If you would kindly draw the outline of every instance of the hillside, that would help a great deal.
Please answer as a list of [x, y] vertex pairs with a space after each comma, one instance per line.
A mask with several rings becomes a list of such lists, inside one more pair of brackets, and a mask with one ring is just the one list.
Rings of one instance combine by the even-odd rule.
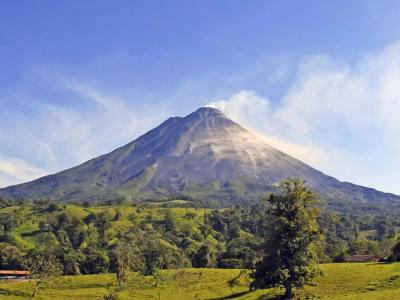
[[[118, 243], [127, 239], [142, 249], [137, 251], [141, 257], [147, 248], [158, 249], [160, 260], [164, 261], [163, 268], [179, 268], [197, 266], [228, 268], [252, 267], [263, 256], [259, 246], [263, 240], [263, 207], [256, 206], [249, 209], [235, 208], [214, 210], [190, 207], [190, 202], [178, 201], [170, 201], [163, 203], [146, 203], [134, 206], [127, 205], [89, 206], [71, 204], [61, 205], [36, 203], [0, 208], [0, 269], [23, 267], [25, 258], [30, 256], [32, 251], [41, 250], [51, 250], [63, 264], [64, 275], [81, 274], [90, 274], [113, 271], [113, 251]], [[359, 216], [341, 216], [328, 213], [319, 217], [319, 223], [325, 234], [325, 241], [320, 257], [320, 262], [343, 261], [345, 256], [360, 253], [367, 253], [388, 257], [391, 253], [391, 249], [397, 242], [399, 227], [398, 219], [394, 216], [390, 217], [376, 216], [375, 218]], [[198, 256], [208, 256], [207, 260], [199, 263]]]
[[[265, 291], [247, 293], [249, 278], [241, 277], [239, 286], [228, 288], [227, 281], [238, 275], [241, 268], [253, 269], [262, 256], [264, 214], [262, 205], [247, 209], [235, 207], [216, 210], [191, 207], [190, 201], [174, 200], [165, 202], [142, 203], [134, 206], [125, 204], [101, 206], [36, 202], [0, 208], [0, 269], [24, 269], [26, 260], [40, 253], [49, 253], [55, 257], [61, 273], [66, 276], [54, 286], [39, 293], [38, 299], [101, 299], [106, 292], [106, 287], [115, 280], [115, 253], [119, 246], [133, 250], [135, 254], [132, 258], [139, 271], [129, 280], [127, 289], [120, 293], [121, 299], [225, 299], [271, 299], [281, 291], [275, 290], [267, 291], [267, 298], [259, 298]], [[379, 216], [374, 218], [362, 216], [342, 216], [329, 213], [320, 216], [319, 223], [326, 237], [318, 255], [320, 262], [342, 261], [347, 256], [359, 253], [368, 253], [386, 257], [390, 255], [393, 247], [398, 241], [398, 219]], [[323, 276], [318, 279], [319, 285], [305, 288], [308, 295], [336, 299], [390, 299], [399, 294], [400, 282], [400, 267], [399, 263], [385, 264], [339, 264], [321, 264]], [[0, 281], [0, 299], [26, 299], [33, 283], [8, 283]], [[154, 276], [143, 276], [147, 265], [162, 270], [156, 289]], [[237, 297], [230, 296], [233, 292], [244, 293]]]
[[335, 209], [339, 210], [346, 205], [363, 205], [385, 203], [386, 206], [400, 206], [400, 197], [349, 183], [339, 181], [270, 146], [261, 136], [246, 129], [228, 118], [219, 111], [212, 108], [201, 108], [188, 116], [171, 118], [132, 142], [112, 152], [86, 162], [76, 167], [23, 184], [0, 189], [0, 196], [17, 200], [26, 199], [52, 199], [65, 201], [84, 200], [105, 200], [118, 197], [135, 200], [152, 199], [164, 199], [174, 197], [182, 197], [216, 201], [223, 206], [229, 203], [246, 202], [258, 200], [266, 193], [273, 191], [279, 181], [288, 177], [296, 177], [306, 180], [307, 184]]
[[[127, 289], [119, 293], [119, 299], [148, 299], [175, 300], [198, 299], [233, 299], [262, 300], [273, 299], [282, 292], [278, 290], [261, 290], [248, 293], [249, 278], [245, 277], [240, 280], [240, 284], [232, 290], [227, 285], [228, 280], [238, 275], [239, 270], [204, 269], [183, 269], [181, 270], [166, 270], [162, 272], [159, 284], [154, 288], [154, 280], [151, 276], [145, 277], [134, 274], [128, 283]], [[371, 264], [358, 263], [354, 264], [324, 264], [319, 266], [324, 275], [319, 278], [316, 286], [306, 288], [302, 295], [307, 296], [311, 299], [335, 299], [391, 300], [400, 298], [400, 263], [392, 264]], [[73, 276], [64, 277], [53, 287], [40, 293], [36, 299], [58, 299], [62, 300], [103, 299], [108, 284], [115, 281], [115, 274], [101, 275]], [[21, 283], [12, 283], [0, 282], [0, 298], [6, 300], [15, 300], [30, 299], [29, 294], [32, 289], [32, 283], [27, 282]]]

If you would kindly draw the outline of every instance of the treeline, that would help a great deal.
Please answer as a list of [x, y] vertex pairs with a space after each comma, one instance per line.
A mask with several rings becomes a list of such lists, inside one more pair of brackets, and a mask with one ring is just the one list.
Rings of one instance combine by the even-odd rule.
[[[119, 256], [124, 248], [134, 249], [130, 253], [135, 269], [145, 275], [154, 275], [161, 269], [172, 268], [195, 267], [239, 268], [254, 269], [256, 262], [262, 258], [264, 237], [268, 231], [267, 225], [269, 217], [266, 213], [266, 203], [260, 203], [247, 208], [237, 206], [225, 209], [203, 211], [197, 208], [186, 208], [183, 216], [178, 218], [173, 208], [147, 208], [141, 205], [135, 206], [130, 214], [123, 216], [124, 206], [115, 206], [112, 202], [107, 210], [95, 207], [91, 210], [89, 203], [81, 204], [85, 215], [75, 215], [68, 210], [66, 205], [42, 201], [23, 205], [6, 213], [0, 213], [0, 269], [23, 269], [30, 268], [32, 257], [45, 257], [56, 261], [61, 273], [65, 275], [90, 274], [113, 272], [117, 270]], [[371, 254], [390, 256], [396, 243], [397, 229], [400, 223], [395, 218], [384, 216], [347, 216], [323, 211], [318, 218], [318, 223], [324, 234], [325, 238], [319, 251], [319, 261], [324, 262], [341, 262], [348, 256], [354, 254]], [[26, 222], [29, 218], [33, 218], [35, 230], [25, 234], [25, 238], [34, 240], [35, 248], [29, 247], [22, 242], [16, 233]]]
[[[393, 246], [397, 243], [397, 233], [400, 223], [398, 219], [390, 216], [351, 216], [324, 211], [319, 215], [318, 222], [319, 226], [323, 232], [324, 238], [319, 256], [320, 262], [344, 262], [346, 257], [357, 254], [372, 254], [387, 257], [391, 255]], [[206, 222], [217, 232], [228, 238], [227, 244], [229, 249], [235, 249], [232, 251], [228, 251], [219, 256], [223, 259], [228, 259], [233, 263], [228, 265], [231, 267], [237, 265], [243, 267], [249, 259], [240, 256], [238, 253], [246, 253], [245, 255], [250, 257], [257, 256], [257, 245], [261, 242], [253, 239], [254, 243], [240, 243], [234, 238], [238, 237], [240, 232], [244, 232], [249, 233], [257, 239], [264, 236], [268, 229], [264, 227], [267, 223], [268, 215], [263, 214], [266, 208], [262, 204], [251, 207], [249, 209], [237, 207], [225, 210], [215, 210], [206, 216]], [[220, 261], [219, 267], [223, 267], [226, 265]]]

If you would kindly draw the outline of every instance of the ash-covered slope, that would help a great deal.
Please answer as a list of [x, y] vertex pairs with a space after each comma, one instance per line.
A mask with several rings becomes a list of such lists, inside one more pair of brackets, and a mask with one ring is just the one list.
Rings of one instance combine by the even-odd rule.
[[298, 177], [307, 181], [310, 186], [327, 200], [366, 203], [381, 201], [398, 202], [400, 197], [348, 183], [344, 183], [324, 174], [270, 146], [263, 138], [232, 121], [215, 108], [201, 108], [195, 112], [183, 118], [177, 117], [171, 118], [134, 141], [108, 154], [104, 155], [62, 172], [44, 177], [31, 182], [5, 188], [0, 190], [0, 195], [15, 199], [42, 199], [49, 198], [68, 201], [73, 200], [103, 200], [120, 195], [135, 199], [162, 199], [179, 195], [185, 195], [190, 197], [234, 202], [257, 199], [266, 192], [273, 191], [276, 183], [287, 177]]

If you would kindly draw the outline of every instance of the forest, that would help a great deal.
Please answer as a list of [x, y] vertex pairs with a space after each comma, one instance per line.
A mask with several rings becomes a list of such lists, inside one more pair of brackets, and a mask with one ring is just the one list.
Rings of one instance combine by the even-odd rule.
[[[196, 202], [184, 200], [171, 200], [163, 202], [150, 202], [129, 204], [120, 199], [94, 205], [87, 202], [70, 204], [47, 201], [28, 201], [16, 203], [2, 200], [0, 212], [0, 269], [23, 269], [28, 267], [30, 258], [40, 256], [48, 257], [55, 262], [63, 275], [92, 274], [115, 272], [118, 252], [126, 242], [137, 249], [134, 259], [138, 270], [145, 275], [153, 274], [160, 269], [192, 267], [199, 268], [223, 268], [252, 269], [263, 254], [263, 240], [267, 232], [268, 216], [265, 212], [268, 203], [264, 202], [248, 207], [233, 206], [228, 208], [214, 209], [199, 206]], [[390, 259], [398, 241], [399, 220], [393, 215], [376, 215], [372, 214], [354, 215], [322, 210], [318, 218], [318, 224], [323, 232], [324, 238], [318, 251], [319, 262], [344, 262], [346, 257], [355, 254], [375, 254]]]

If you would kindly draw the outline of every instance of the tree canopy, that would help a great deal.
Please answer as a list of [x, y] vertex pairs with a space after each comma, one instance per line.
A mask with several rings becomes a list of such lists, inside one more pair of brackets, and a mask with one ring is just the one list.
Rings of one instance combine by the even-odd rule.
[[266, 231], [264, 247], [265, 254], [263, 260], [256, 265], [256, 270], [254, 274], [254, 280], [251, 284], [251, 289], [268, 288], [279, 286], [284, 286], [285, 290], [284, 298], [288, 299], [292, 298], [292, 293], [293, 287], [300, 288], [311, 282], [318, 275], [317, 262], [318, 245], [321, 238], [321, 232], [317, 223], [317, 218], [319, 214], [319, 210], [316, 206], [317, 200], [317, 195], [309, 190], [303, 181], [296, 179], [288, 179], [281, 182], [279, 186], [279, 193], [275, 195], [271, 195], [268, 200], [269, 205], [266, 211], [268, 217], [266, 227]]

